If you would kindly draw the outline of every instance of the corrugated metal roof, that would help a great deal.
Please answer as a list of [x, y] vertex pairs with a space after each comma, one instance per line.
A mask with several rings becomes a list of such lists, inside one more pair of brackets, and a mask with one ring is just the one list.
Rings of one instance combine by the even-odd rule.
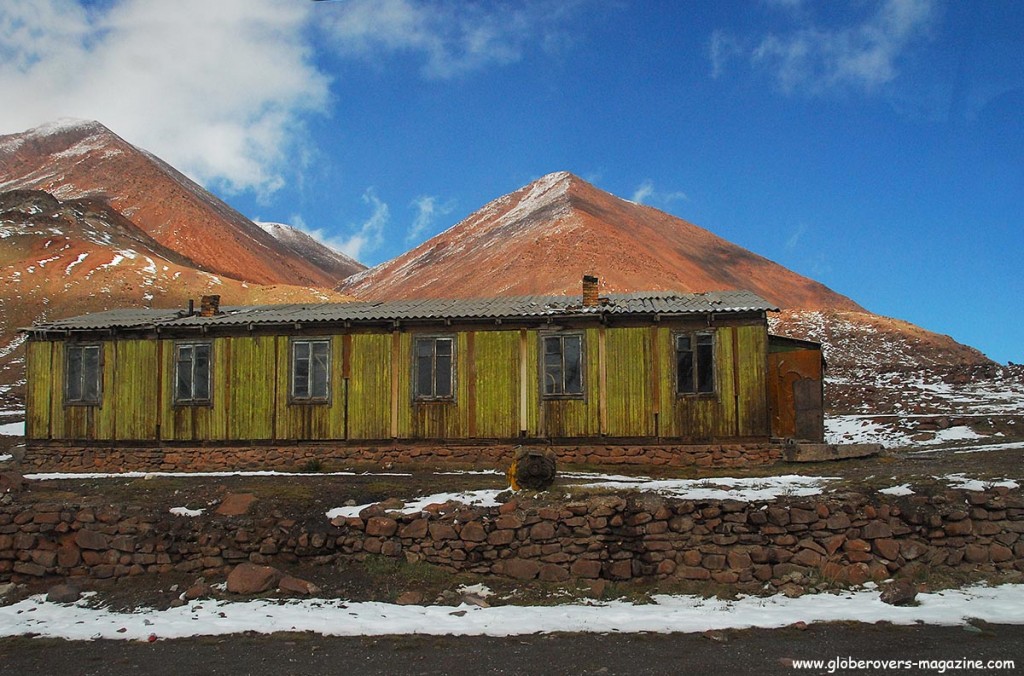
[[220, 314], [212, 317], [190, 316], [182, 309], [136, 309], [114, 310], [33, 325], [30, 330], [59, 331], [172, 328], [259, 325], [428, 320], [459, 320], [537, 317], [578, 317], [606, 313], [612, 315], [676, 315], [778, 310], [756, 294], [745, 291], [723, 291], [692, 294], [669, 292], [644, 292], [625, 294], [609, 294], [599, 306], [583, 308], [580, 296], [533, 296], [466, 299], [435, 299], [251, 306], [222, 306]]

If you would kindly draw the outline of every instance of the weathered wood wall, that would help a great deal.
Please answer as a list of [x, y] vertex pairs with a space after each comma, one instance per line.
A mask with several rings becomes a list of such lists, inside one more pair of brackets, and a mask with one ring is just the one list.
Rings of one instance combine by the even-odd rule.
[[767, 334], [763, 323], [719, 325], [715, 330], [715, 393], [683, 396], [676, 393], [674, 335], [679, 326], [596, 327], [583, 329], [584, 393], [578, 398], [546, 399], [540, 396], [540, 342], [544, 332], [534, 329], [450, 330], [455, 337], [455, 395], [452, 401], [416, 401], [412, 393], [413, 331], [324, 335], [331, 342], [330, 400], [324, 403], [293, 404], [289, 399], [290, 336], [224, 336], [212, 338], [210, 404], [182, 406], [174, 404], [174, 339], [103, 340], [103, 398], [100, 406], [64, 406], [64, 342], [31, 340], [28, 349], [27, 435], [32, 439], [207, 441], [447, 439], [582, 438], [661, 438], [695, 440], [768, 437]]

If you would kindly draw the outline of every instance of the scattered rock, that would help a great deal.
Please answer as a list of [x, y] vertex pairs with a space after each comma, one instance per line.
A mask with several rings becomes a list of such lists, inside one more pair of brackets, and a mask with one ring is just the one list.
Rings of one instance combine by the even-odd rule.
[[224, 516], [240, 516], [248, 513], [251, 506], [255, 501], [255, 495], [250, 493], [228, 493], [215, 511], [216, 514]]
[[227, 590], [232, 593], [241, 594], [256, 594], [264, 592], [272, 588], [283, 577], [281, 572], [269, 566], [261, 566], [250, 563], [241, 563], [232, 570], [227, 579]]
[[81, 598], [81, 592], [77, 587], [67, 584], [59, 584], [49, 589], [46, 598], [47, 602], [62, 603], [73, 603], [77, 601]]
[[899, 606], [909, 605], [915, 602], [917, 591], [916, 586], [912, 583], [906, 580], [898, 580], [884, 585], [883, 584], [880, 596], [880, 600], [885, 603], [892, 605]]
[[278, 591], [308, 596], [316, 594], [320, 592], [320, 588], [313, 583], [291, 576], [283, 576], [278, 583]]
[[416, 591], [407, 591], [397, 597], [395, 603], [398, 605], [419, 605], [423, 602], [424, 596], [422, 592]]
[[11, 493], [19, 493], [25, 488], [27, 481], [20, 473], [11, 471], [0, 473], [0, 494]]
[[197, 582], [187, 589], [184, 593], [184, 598], [187, 600], [196, 600], [202, 598], [206, 598], [211, 596], [213, 592], [212, 587], [204, 582]]

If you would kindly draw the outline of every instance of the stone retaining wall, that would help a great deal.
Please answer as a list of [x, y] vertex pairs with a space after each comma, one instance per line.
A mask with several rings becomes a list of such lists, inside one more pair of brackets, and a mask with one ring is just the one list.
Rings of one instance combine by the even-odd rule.
[[59, 577], [104, 579], [178, 571], [217, 578], [242, 561], [281, 566], [298, 563], [329, 565], [343, 557], [363, 558], [370, 554], [427, 562], [450, 571], [554, 582], [576, 579], [634, 579], [707, 581], [751, 591], [767, 587], [795, 594], [808, 587], [827, 588], [896, 576], [913, 578], [927, 571], [1019, 581], [1024, 578], [1024, 500], [1019, 493], [1000, 488], [987, 492], [945, 490], [935, 495], [899, 497], [857, 493], [767, 502], [669, 500], [652, 495], [592, 496], [557, 504], [514, 499], [496, 508], [472, 508], [447, 502], [408, 516], [386, 511], [386, 504], [366, 508], [359, 517], [328, 520], [321, 514], [228, 517], [210, 513], [194, 518], [178, 517], [142, 506], [95, 508], [67, 503], [25, 504], [23, 496], [5, 496], [0, 507], [0, 582]]
[[[253, 446], [181, 447], [174, 446], [126, 447], [97, 445], [83, 446], [68, 446], [51, 443], [29, 442], [21, 468], [26, 472], [85, 472], [259, 470], [300, 471], [310, 463], [319, 463], [330, 468], [355, 464], [392, 465], [436, 464], [483, 465], [490, 467], [504, 467], [510, 463], [516, 446], [507, 444], [430, 446], [422, 445], [351, 446], [318, 444]], [[729, 468], [771, 464], [782, 459], [782, 445], [767, 443], [741, 444], [669, 445], [567, 445], [546, 446], [556, 451], [560, 463], [574, 464], [684, 466]]]

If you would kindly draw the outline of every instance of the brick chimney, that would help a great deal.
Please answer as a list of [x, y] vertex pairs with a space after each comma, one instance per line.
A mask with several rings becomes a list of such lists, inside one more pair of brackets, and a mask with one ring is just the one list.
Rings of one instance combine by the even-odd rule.
[[211, 317], [219, 313], [219, 309], [220, 295], [202, 295], [200, 303], [200, 317]]
[[590, 275], [584, 275], [582, 279], [582, 303], [583, 307], [595, 307], [599, 305], [598, 292], [598, 285], [599, 281], [598, 277]]

